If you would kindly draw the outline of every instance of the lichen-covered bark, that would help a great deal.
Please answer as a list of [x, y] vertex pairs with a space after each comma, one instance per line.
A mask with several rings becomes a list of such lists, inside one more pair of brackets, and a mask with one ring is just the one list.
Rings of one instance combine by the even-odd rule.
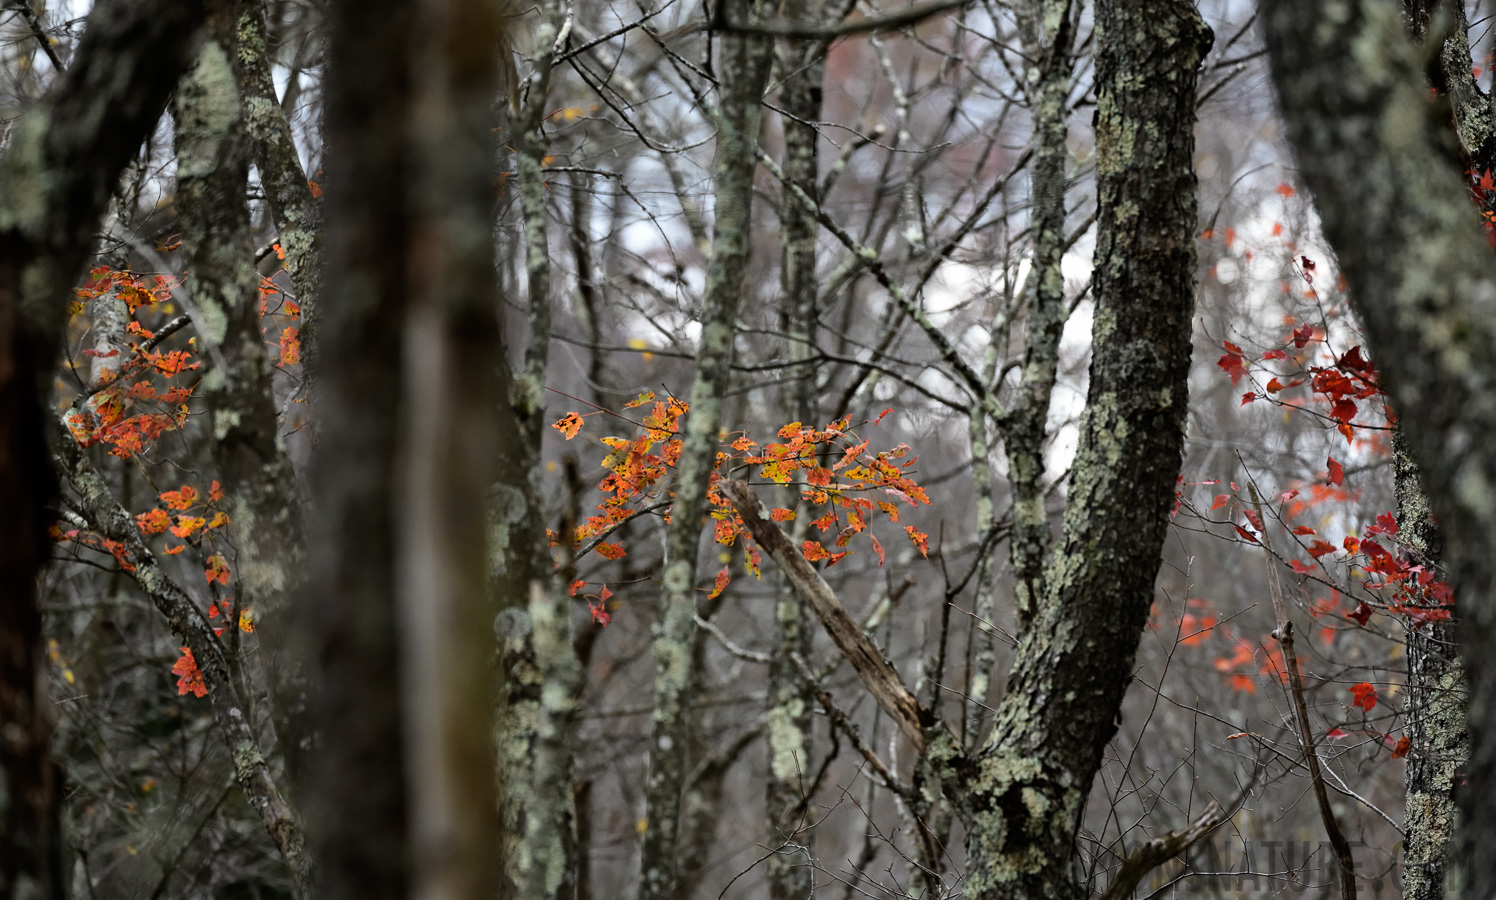
[[46, 103], [19, 124], [0, 166], [0, 510], [0, 697], [0, 895], [45, 900], [64, 894], [58, 812], [61, 780], [51, 757], [52, 711], [47, 698], [36, 578], [49, 553], [45, 531], [56, 483], [47, 446], [48, 414], [45, 409], [65, 316], [66, 299], [94, 246], [94, 233], [120, 173], [158, 121], [170, 91], [191, 63], [205, 14], [204, 3], [191, 0], [100, 0], [90, 11], [88, 25], [68, 71], [62, 75]]
[[1496, 839], [1496, 820], [1487, 813], [1496, 799], [1496, 706], [1496, 666], [1486, 649], [1496, 636], [1496, 610], [1490, 602], [1496, 581], [1488, 544], [1496, 523], [1496, 371], [1490, 348], [1496, 345], [1496, 271], [1448, 144], [1445, 113], [1429, 97], [1422, 56], [1407, 38], [1397, 4], [1386, 0], [1351, 3], [1328, 0], [1307, 4], [1272, 1], [1263, 4], [1263, 26], [1288, 135], [1363, 322], [1365, 335], [1399, 416], [1405, 445], [1416, 463], [1445, 540], [1444, 556], [1457, 591], [1463, 643], [1479, 650], [1468, 655], [1469, 724], [1475, 743], [1458, 795], [1463, 828], [1449, 856], [1445, 895], [1488, 896], [1496, 892], [1496, 863], [1487, 851]]
[[1011, 542], [1015, 596], [1020, 624], [1031, 622], [1044, 589], [1044, 565], [1050, 541], [1050, 526], [1044, 491], [1045, 453], [1048, 415], [1059, 359], [1058, 348], [1066, 316], [1062, 262], [1065, 245], [1065, 216], [1068, 96], [1071, 71], [1071, 18], [1069, 0], [1033, 0], [1019, 9], [1018, 23], [1028, 64], [1025, 89], [1034, 126], [1035, 157], [1030, 171], [1033, 222], [1032, 279], [1034, 286], [1025, 321], [1025, 344], [1020, 395], [1002, 426], [1013, 492], [1014, 527]]
[[733, 35], [724, 37], [718, 61], [719, 107], [715, 171], [715, 226], [703, 308], [697, 364], [689, 399], [691, 409], [678, 462], [675, 496], [667, 539], [662, 602], [654, 630], [655, 679], [649, 774], [646, 790], [646, 827], [641, 864], [639, 900], [666, 900], [673, 895], [677, 876], [680, 796], [685, 782], [687, 740], [685, 698], [690, 681], [690, 640], [694, 627], [697, 557], [705, 499], [715, 459], [724, 396], [728, 386], [736, 320], [748, 257], [756, 137], [760, 115], [760, 100], [768, 74], [773, 45], [765, 41]]
[[325, 101], [329, 180], [326, 190], [328, 285], [322, 325], [319, 388], [312, 408], [322, 427], [309, 478], [313, 503], [306, 603], [309, 651], [317, 676], [312, 710], [327, 741], [313, 756], [305, 800], [322, 869], [321, 895], [328, 900], [406, 898], [410, 879], [396, 588], [395, 461], [402, 391], [401, 354], [410, 269], [402, 249], [411, 245], [410, 210], [401, 190], [415, 173], [405, 135], [413, 108], [410, 67], [417, 16], [410, 3], [339, 0], [328, 5], [328, 75]]
[[[806, 793], [809, 789], [813, 697], [795, 668], [791, 654], [809, 655], [811, 624], [808, 609], [792, 591], [780, 590], [774, 600], [774, 648], [769, 666], [766, 705], [769, 773], [765, 784], [767, 831], [771, 841], [792, 841], [806, 847], [804, 854], [775, 853], [765, 862], [772, 900], [799, 900], [812, 894], [814, 879], [809, 833], [799, 833], [807, 823]], [[781, 318], [787, 338], [789, 420], [813, 423], [819, 420], [816, 399], [817, 372], [813, 367], [818, 314], [816, 267], [817, 226], [813, 212], [787, 198], [780, 205]], [[818, 131], [814, 123], [820, 121], [826, 43], [789, 41], [778, 45], [779, 95], [784, 146], [782, 167], [785, 179], [819, 204]], [[821, 15], [820, 4], [809, 0], [790, 0], [779, 9], [786, 19], [803, 23]], [[802, 516], [797, 525], [803, 531], [810, 516]]]
[[322, 211], [310, 188], [284, 108], [277, 99], [266, 42], [266, 0], [237, 0], [238, 16], [234, 32], [235, 68], [242, 98], [244, 129], [250, 141], [253, 158], [275, 225], [296, 300], [301, 308], [300, 333], [304, 371], [313, 373], [317, 368], [317, 326], [320, 308]]
[[[1411, 743], [1405, 770], [1405, 805], [1402, 883], [1405, 900], [1441, 900], [1444, 896], [1448, 852], [1458, 817], [1454, 795], [1458, 774], [1468, 757], [1470, 737], [1465, 709], [1468, 702], [1463, 664], [1458, 653], [1458, 624], [1452, 620], [1405, 628], [1408, 674], [1405, 732]], [[1418, 469], [1406, 448], [1400, 425], [1393, 433], [1394, 488], [1397, 501], [1398, 534], [1404, 546], [1428, 566], [1439, 564], [1443, 541], [1431, 512]]]
[[188, 287], [201, 340], [218, 350], [201, 392], [210, 412], [212, 457], [224, 491], [234, 549], [231, 565], [238, 604], [251, 611], [263, 629], [262, 647], [276, 732], [293, 780], [301, 776], [304, 751], [312, 743], [314, 730], [307, 718], [305, 672], [289, 645], [294, 632], [290, 599], [300, 588], [304, 532], [299, 491], [281, 437], [272, 384], [274, 370], [265, 347], [247, 201], [248, 155], [242, 123], [242, 101], [232, 69], [234, 30], [226, 15], [215, 13], [208, 40], [196, 64], [178, 89], [174, 104], [174, 135], [178, 162], [175, 198], [187, 252]]
[[1136, 650], [1149, 611], [1179, 465], [1185, 421], [1194, 287], [1196, 208], [1192, 158], [1196, 71], [1212, 37], [1191, 3], [1112, 0], [1097, 4], [1097, 168], [1099, 219], [1094, 278], [1096, 305], [1090, 385], [1065, 513], [1063, 539], [1047, 576], [1044, 598], [1020, 643], [989, 743], [954, 789], [968, 828], [968, 875], [964, 895], [979, 898], [1080, 896], [1073, 874], [1076, 829], [1105, 745], [1114, 733]]

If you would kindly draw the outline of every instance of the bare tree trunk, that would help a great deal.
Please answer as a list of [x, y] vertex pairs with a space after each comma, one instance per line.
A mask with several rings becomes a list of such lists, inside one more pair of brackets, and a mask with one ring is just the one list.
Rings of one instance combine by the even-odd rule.
[[233, 62], [238, 56], [234, 19], [224, 11], [212, 16], [211, 34], [198, 63], [176, 94], [174, 117], [178, 167], [175, 200], [187, 250], [188, 283], [199, 337], [213, 350], [214, 373], [205, 380], [203, 394], [211, 410], [213, 459], [223, 486], [235, 552], [231, 564], [236, 586], [236, 610], [251, 610], [264, 632], [263, 652], [277, 737], [293, 780], [300, 777], [304, 746], [310, 737], [305, 708], [306, 675], [288, 646], [295, 629], [289, 599], [301, 591], [304, 532], [300, 494], [281, 436], [272, 383], [274, 369], [266, 351], [247, 201], [249, 157], [242, 120], [244, 99], [236, 85]]
[[58, 811], [61, 781], [51, 757], [52, 712], [46, 696], [46, 673], [36, 586], [38, 575], [50, 552], [45, 532], [56, 483], [46, 446], [48, 430], [44, 399], [50, 395], [53, 365], [65, 318], [66, 298], [94, 245], [94, 233], [120, 173], [158, 121], [169, 93], [192, 62], [205, 13], [202, 2], [102, 2], [92, 8], [88, 25], [72, 63], [45, 104], [22, 121], [0, 166], [0, 510], [0, 654], [0, 895], [44, 900], [64, 895]]
[[[1404, 827], [1403, 895], [1406, 900], [1441, 900], [1445, 895], [1447, 856], [1459, 819], [1454, 796], [1460, 770], [1469, 756], [1470, 736], [1466, 713], [1468, 698], [1463, 663], [1458, 653], [1458, 627], [1454, 619], [1405, 629], [1409, 692], [1405, 704], [1409, 748], [1405, 773], [1406, 794]], [[1398, 533], [1401, 543], [1428, 566], [1436, 566], [1441, 558], [1442, 540], [1417, 468], [1406, 448], [1400, 424], [1393, 433], [1393, 454]]]
[[[767, 861], [770, 897], [774, 900], [804, 900], [812, 895], [814, 884], [813, 853], [807, 818], [810, 786], [813, 696], [794, 666], [793, 654], [808, 658], [812, 625], [808, 609], [791, 590], [780, 589], [774, 601], [774, 651], [769, 664], [767, 702], [769, 776], [766, 781], [766, 825], [769, 845], [786, 844], [785, 851], [772, 854]], [[813, 425], [819, 421], [816, 387], [819, 371], [813, 366], [818, 314], [816, 270], [818, 227], [813, 212], [787, 195], [780, 202], [782, 319], [788, 344], [789, 409], [787, 419]], [[784, 149], [784, 179], [819, 204], [818, 132], [827, 45], [824, 41], [781, 41], [778, 56]], [[822, 15], [822, 3], [792, 0], [781, 7], [781, 14], [791, 22], [815, 21]], [[797, 537], [806, 530], [810, 515], [802, 515], [797, 522]], [[781, 506], [794, 506], [791, 486]]]
[[1448, 108], [1429, 100], [1424, 57], [1407, 38], [1399, 4], [1386, 0], [1352, 4], [1264, 2], [1263, 26], [1287, 132], [1363, 322], [1367, 341], [1400, 419], [1402, 440], [1416, 465], [1444, 538], [1445, 554], [1459, 602], [1461, 637], [1468, 648], [1469, 722], [1475, 745], [1458, 792], [1463, 826], [1447, 858], [1445, 896], [1489, 896], [1496, 892], [1496, 866], [1487, 850], [1496, 840], [1496, 820], [1488, 814], [1496, 795], [1496, 667], [1487, 648], [1496, 635], [1496, 611], [1489, 602], [1496, 584], [1488, 540], [1496, 530], [1496, 367], [1489, 348], [1496, 344], [1496, 288], [1490, 255], [1447, 136]]
[[991, 738], [965, 777], [947, 776], [969, 827], [967, 897], [1075, 897], [1085, 892], [1072, 876], [1076, 833], [1104, 746], [1114, 733], [1136, 650], [1150, 607], [1183, 444], [1194, 288], [1196, 209], [1192, 162], [1196, 72], [1212, 37], [1191, 3], [1114, 0], [1097, 4], [1097, 148], [1099, 217], [1094, 279], [1096, 306], [1089, 394], [1067, 502], [1063, 537], [1032, 625], [1021, 638]]
[[733, 34], [720, 37], [718, 126], [715, 171], [715, 228], [701, 324], [701, 336], [682, 450], [677, 463], [677, 485], [667, 539], [662, 605], [654, 630], [655, 686], [649, 773], [646, 791], [646, 827], [641, 862], [639, 900], [667, 900], [673, 896], [678, 872], [679, 808], [686, 775], [687, 725], [686, 692], [690, 683], [690, 640], [694, 629], [697, 559], [707, 489], [715, 461], [723, 398], [728, 386], [737, 314], [750, 247], [751, 206], [761, 99], [772, 56], [772, 43], [757, 37]]
[[411, 884], [397, 597], [395, 495], [397, 437], [402, 424], [404, 319], [413, 277], [404, 249], [414, 240], [409, 203], [403, 188], [416, 173], [406, 135], [414, 107], [412, 72], [417, 13], [408, 3], [343, 0], [330, 4], [326, 127], [330, 178], [326, 191], [328, 273], [315, 413], [322, 433], [312, 464], [312, 539], [306, 605], [311, 659], [318, 686], [311, 708], [326, 741], [311, 757], [306, 803], [322, 871], [321, 894], [327, 900], [404, 900]]

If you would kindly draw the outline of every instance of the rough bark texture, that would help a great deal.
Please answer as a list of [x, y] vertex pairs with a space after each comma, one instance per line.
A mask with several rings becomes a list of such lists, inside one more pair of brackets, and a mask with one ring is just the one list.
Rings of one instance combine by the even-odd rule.
[[677, 486], [667, 538], [662, 604], [654, 630], [655, 682], [650, 767], [646, 792], [646, 827], [641, 865], [640, 900], [666, 900], [674, 894], [678, 859], [679, 807], [686, 774], [686, 691], [690, 683], [690, 639], [694, 629], [697, 557], [705, 499], [715, 459], [724, 395], [728, 386], [737, 314], [748, 257], [756, 137], [759, 129], [760, 103], [773, 52], [770, 42], [734, 35], [722, 37], [719, 60], [720, 93], [715, 169], [715, 228], [702, 315], [700, 344], [682, 450], [677, 465]]
[[1002, 424], [1013, 492], [1014, 529], [1010, 544], [1019, 623], [1031, 622], [1044, 591], [1044, 566], [1050, 542], [1050, 523], [1044, 487], [1047, 422], [1059, 358], [1059, 343], [1066, 318], [1062, 262], [1065, 246], [1065, 217], [1068, 97], [1070, 85], [1071, 17], [1069, 0], [1035, 0], [1022, 8], [1018, 19], [1024, 50], [1030, 61], [1026, 89], [1036, 146], [1030, 177], [1033, 214], [1032, 291], [1026, 318], [1021, 395]]
[[[1404, 900], [1440, 900], [1445, 894], [1447, 856], [1458, 818], [1454, 794], [1459, 771], [1469, 756], [1470, 735], [1466, 715], [1468, 700], [1463, 663], [1458, 654], [1458, 628], [1454, 620], [1405, 629], [1408, 680], [1406, 711], [1406, 733], [1411, 742], [1404, 774], [1406, 786], [1402, 882]], [[1437, 565], [1442, 556], [1442, 539], [1431, 512], [1418, 469], [1406, 447], [1400, 426], [1393, 434], [1394, 483], [1400, 542], [1426, 565]]]
[[341, 0], [328, 6], [329, 47], [326, 125], [331, 178], [327, 187], [329, 293], [322, 324], [319, 394], [313, 410], [321, 421], [321, 440], [312, 463], [314, 553], [304, 598], [311, 626], [309, 638], [318, 684], [312, 710], [328, 740], [313, 756], [306, 801], [323, 873], [322, 896], [329, 900], [404, 898], [408, 894], [407, 807], [401, 712], [396, 595], [394, 497], [396, 438], [401, 416], [403, 319], [410, 274], [402, 249], [411, 245], [410, 214], [402, 193], [390, 187], [409, 183], [413, 168], [405, 135], [412, 107], [410, 63], [416, 15], [409, 3]]
[[1180, 461], [1186, 410], [1197, 220], [1192, 158], [1196, 71], [1212, 35], [1189, 2], [1112, 2], [1096, 6], [1098, 40], [1096, 117], [1099, 219], [1094, 278], [1096, 305], [1089, 393], [1067, 502], [1063, 540], [1048, 574], [1045, 596], [1019, 646], [992, 737], [971, 770], [946, 776], [968, 826], [968, 877], [964, 895], [979, 898], [1080, 896], [1072, 871], [1076, 830], [1105, 745], [1114, 733], [1140, 635], [1147, 618]]
[[1391, 2], [1273, 2], [1263, 6], [1263, 26], [1289, 137], [1363, 321], [1366, 338], [1400, 417], [1406, 446], [1423, 477], [1430, 504], [1444, 531], [1446, 560], [1456, 588], [1469, 669], [1470, 726], [1476, 742], [1458, 798], [1464, 817], [1445, 891], [1456, 895], [1489, 896], [1496, 892], [1496, 866], [1487, 850], [1496, 842], [1496, 819], [1488, 814], [1496, 795], [1496, 666], [1487, 649], [1496, 635], [1496, 610], [1490, 602], [1496, 582], [1488, 545], [1496, 522], [1496, 370], [1490, 348], [1496, 344], [1496, 271], [1452, 154], [1442, 104], [1430, 100], [1421, 58], [1406, 36], [1397, 5]]
[[[765, 785], [767, 831], [771, 842], [783, 841], [805, 850], [772, 854], [766, 862], [771, 900], [798, 900], [812, 895], [814, 875], [805, 804], [810, 776], [813, 697], [795, 669], [791, 654], [809, 655], [811, 623], [807, 608], [793, 591], [780, 590], [774, 600], [774, 651], [769, 665], [766, 707], [769, 773]], [[818, 227], [813, 212], [785, 196], [780, 203], [782, 319], [787, 338], [789, 419], [809, 423], [817, 422], [816, 391], [817, 370], [813, 366], [818, 313], [816, 267]], [[818, 129], [821, 114], [826, 42], [780, 42], [777, 54], [780, 75], [779, 100], [784, 146], [782, 167], [785, 179], [819, 204]], [[780, 14], [790, 21], [810, 21], [820, 18], [822, 5], [814, 0], [791, 0], [781, 6]], [[797, 524], [803, 531], [810, 516], [803, 516]], [[791, 505], [789, 487], [783, 505]]]
[[63, 894], [58, 804], [61, 782], [51, 757], [52, 712], [47, 698], [35, 580], [49, 552], [45, 530], [56, 485], [46, 444], [48, 430], [43, 398], [48, 395], [68, 294], [93, 247], [93, 235], [120, 172], [159, 119], [170, 90], [191, 63], [206, 9], [202, 2], [97, 2], [71, 66], [45, 104], [20, 124], [0, 168], [0, 510], [0, 699], [0, 896], [49, 899]]
[[176, 204], [187, 250], [188, 287], [197, 331], [204, 342], [218, 351], [202, 392], [210, 410], [213, 459], [224, 490], [235, 552], [230, 562], [235, 579], [235, 601], [260, 623], [276, 733], [291, 774], [299, 778], [312, 730], [307, 721], [305, 672], [288, 646], [293, 632], [289, 596], [300, 590], [304, 533], [299, 492], [281, 437], [272, 384], [274, 369], [266, 350], [260, 311], [259, 276], [253, 265], [254, 250], [247, 202], [248, 152], [242, 121], [243, 104], [232, 66], [235, 53], [233, 21], [226, 13], [216, 13], [202, 55], [179, 89], [174, 103], [174, 135], [178, 157]]
[[316, 371], [316, 328], [320, 306], [322, 255], [322, 211], [309, 185], [286, 114], [276, 95], [266, 40], [266, 0], [238, 0], [238, 16], [235, 33], [235, 67], [242, 99], [244, 123], [260, 181], [273, 217], [296, 301], [301, 305], [301, 338], [304, 372]]

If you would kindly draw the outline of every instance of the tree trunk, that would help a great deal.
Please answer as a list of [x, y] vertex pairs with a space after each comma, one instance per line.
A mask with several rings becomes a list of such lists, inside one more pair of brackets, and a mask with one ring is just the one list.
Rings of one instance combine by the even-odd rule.
[[62, 333], [67, 298], [94, 246], [94, 234], [120, 173], [159, 120], [170, 92], [193, 61], [205, 11], [202, 2], [101, 2], [95, 4], [71, 67], [60, 78], [44, 107], [25, 117], [0, 165], [0, 510], [0, 669], [0, 896], [46, 899], [64, 895], [62, 848], [58, 814], [61, 780], [51, 757], [52, 711], [47, 696], [36, 579], [50, 552], [46, 531], [56, 486], [46, 441], [54, 358]]
[[1496, 664], [1487, 649], [1496, 635], [1496, 610], [1490, 602], [1496, 582], [1488, 541], [1496, 529], [1496, 378], [1496, 287], [1491, 256], [1447, 136], [1448, 108], [1429, 98], [1423, 55], [1408, 41], [1398, 5], [1387, 0], [1350, 5], [1325, 2], [1305, 4], [1272, 0], [1263, 4], [1263, 26], [1287, 132], [1364, 325], [1366, 339], [1399, 416], [1405, 443], [1417, 465], [1445, 541], [1445, 557], [1455, 587], [1468, 668], [1469, 724], [1475, 744], [1457, 800], [1464, 816], [1444, 894], [1487, 897], [1496, 892], [1496, 866], [1487, 849], [1496, 842], [1496, 819], [1488, 814], [1496, 795]]
[[716, 220], [702, 316], [700, 343], [677, 473], [675, 496], [668, 532], [661, 607], [654, 629], [655, 685], [649, 772], [646, 790], [646, 827], [641, 862], [639, 900], [670, 900], [678, 874], [679, 807], [687, 773], [687, 690], [690, 684], [690, 640], [694, 629], [697, 557], [707, 490], [714, 467], [724, 397], [728, 386], [737, 315], [748, 260], [756, 141], [759, 131], [760, 105], [772, 55], [772, 43], [756, 37], [736, 34], [721, 37], [718, 127], [714, 175]]
[[1137, 645], [1149, 612], [1180, 463], [1187, 405], [1191, 318], [1194, 296], [1196, 208], [1192, 162], [1196, 72], [1212, 38], [1191, 2], [1111, 1], [1096, 5], [1098, 41], [1096, 118], [1099, 216], [1094, 281], [1096, 304], [1089, 392], [1068, 496], [1063, 535], [1032, 624], [1021, 638], [992, 736], [969, 771], [946, 776], [969, 827], [967, 897], [984, 898], [1076, 897], [1085, 893], [1074, 874], [1076, 832], [1105, 746], [1115, 732]]

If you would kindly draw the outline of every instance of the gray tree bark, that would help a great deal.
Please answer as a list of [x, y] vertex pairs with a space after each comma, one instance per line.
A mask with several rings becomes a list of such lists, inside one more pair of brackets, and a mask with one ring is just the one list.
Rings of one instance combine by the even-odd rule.
[[1444, 537], [1445, 558], [1455, 586], [1464, 644], [1477, 650], [1467, 655], [1473, 748], [1457, 798], [1464, 822], [1447, 861], [1445, 895], [1489, 896], [1496, 892], [1496, 866], [1486, 851], [1496, 839], [1496, 822], [1488, 813], [1496, 794], [1496, 667], [1486, 649], [1496, 634], [1496, 610], [1490, 602], [1496, 578], [1488, 544], [1496, 522], [1496, 365], [1489, 350], [1496, 338], [1496, 277], [1447, 129], [1451, 107], [1429, 98], [1424, 57], [1407, 38], [1398, 4], [1387, 2], [1293, 4], [1274, 0], [1263, 4], [1263, 26], [1288, 135], [1364, 325], [1366, 338], [1400, 418], [1403, 441], [1418, 469]]
[[708, 487], [712, 475], [722, 416], [722, 398], [728, 388], [737, 314], [748, 257], [756, 139], [759, 131], [760, 104], [772, 56], [772, 43], [759, 38], [732, 33], [721, 38], [715, 172], [715, 227], [701, 323], [701, 335], [682, 449], [678, 460], [675, 496], [668, 532], [661, 607], [654, 630], [655, 689], [639, 900], [670, 900], [678, 877], [679, 812], [687, 765], [687, 689], [690, 684], [690, 640], [694, 631], [697, 556]]
[[102, 2], [96, 3], [70, 69], [61, 77], [43, 108], [34, 111], [18, 126], [11, 147], [0, 164], [0, 449], [0, 593], [0, 769], [0, 895], [29, 898], [61, 897], [64, 889], [58, 810], [61, 780], [51, 756], [52, 712], [45, 691], [46, 678], [36, 586], [38, 573], [50, 554], [46, 530], [56, 487], [47, 441], [52, 370], [64, 323], [67, 297], [94, 246], [94, 233], [121, 172], [160, 118], [170, 91], [191, 64], [206, 10], [202, 2]]
[[1212, 38], [1192, 3], [1114, 0], [1097, 4], [1097, 168], [1099, 217], [1094, 280], [1096, 305], [1089, 393], [1067, 501], [1064, 528], [1032, 625], [1021, 637], [991, 738], [972, 764], [945, 777], [968, 826], [968, 896], [982, 898], [1081, 896], [1073, 871], [1076, 832], [1106, 743], [1114, 733], [1140, 635], [1147, 619], [1180, 462], [1187, 402], [1197, 220], [1192, 162], [1196, 72]]

